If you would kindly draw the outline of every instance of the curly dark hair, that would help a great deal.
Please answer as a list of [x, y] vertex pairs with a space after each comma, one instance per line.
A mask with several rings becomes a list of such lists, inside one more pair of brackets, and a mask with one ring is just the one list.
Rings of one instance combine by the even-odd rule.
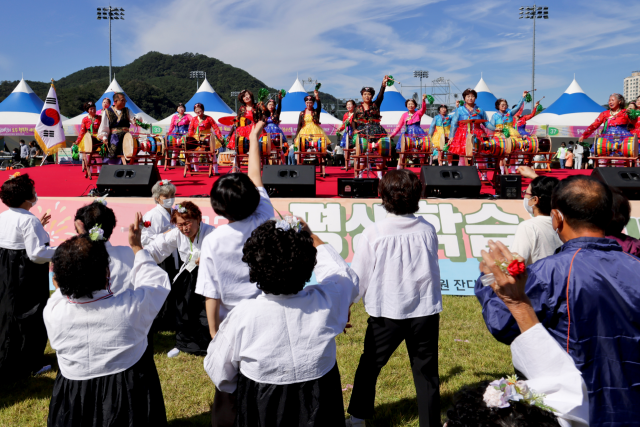
[[470, 94], [474, 96], [477, 100], [477, 91], [473, 90], [475, 89], [467, 88], [463, 93], [462, 95], [463, 101], [466, 96]]
[[230, 173], [217, 180], [212, 186], [210, 193], [210, 202], [215, 213], [231, 221], [240, 221], [248, 217], [255, 212], [260, 201], [260, 195], [253, 181], [245, 173]]
[[490, 381], [484, 381], [475, 386], [462, 388], [454, 396], [454, 406], [447, 411], [447, 427], [475, 426], [482, 427], [486, 426], [513, 427], [552, 427], [559, 426], [556, 416], [552, 413], [535, 406], [521, 402], [510, 401], [510, 406], [506, 408], [488, 408], [482, 397]]
[[316, 263], [317, 250], [313, 245], [313, 240], [308, 232], [304, 231], [298, 232], [291, 230], [286, 231], [276, 228], [275, 220], [269, 220], [254, 230], [244, 246], [242, 261], [248, 264], [250, 271], [250, 281], [257, 284], [258, 288], [267, 294], [286, 295], [296, 294], [303, 289], [305, 285], [310, 279]]
[[202, 219], [202, 215], [201, 211], [198, 206], [193, 203], [189, 201], [185, 201], [178, 204], [186, 209], [186, 213], [181, 213], [177, 210], [173, 210], [171, 216], [171, 223], [176, 225], [177, 218], [179, 215], [183, 220], [190, 219], [201, 221]]
[[631, 207], [628, 199], [622, 193], [619, 189], [612, 188], [612, 218], [611, 220], [605, 229], [605, 235], [610, 236], [619, 234], [623, 232], [624, 228], [630, 221]]
[[503, 98], [500, 98], [495, 101], [495, 109], [499, 111], [500, 107], [500, 104], [504, 101], [507, 106], [508, 109], [508, 104], [507, 100]]
[[63, 242], [56, 250], [52, 259], [54, 277], [63, 295], [74, 298], [93, 297], [93, 293], [106, 288], [108, 284], [109, 264], [110, 259], [104, 241], [92, 241], [87, 233], [70, 238]]
[[389, 171], [381, 180], [379, 186], [379, 192], [383, 202], [383, 206], [387, 212], [398, 215], [403, 215], [415, 213], [419, 208], [419, 202], [422, 192], [422, 185], [416, 174], [407, 170], [406, 169]]
[[410, 98], [405, 101], [405, 107], [409, 108], [408, 107], [408, 103], [410, 102], [413, 102], [415, 107], [417, 108], [418, 104], [418, 101], [412, 98]]
[[243, 99], [246, 94], [249, 94], [251, 99], [251, 104], [255, 104], [255, 98], [253, 93], [249, 90], [245, 90], [247, 89], [243, 90], [238, 94], [238, 99], [241, 105], [244, 105], [244, 101]]
[[560, 181], [557, 178], [544, 176], [537, 176], [531, 183], [531, 192], [532, 196], [536, 196], [539, 200], [536, 206], [543, 215], [549, 216], [551, 212], [551, 198], [554, 190]]
[[0, 190], [0, 200], [7, 206], [11, 208], [19, 208], [24, 202], [34, 198], [34, 181], [30, 179], [28, 174], [24, 174], [8, 180], [4, 182]]
[[87, 232], [96, 225], [100, 225], [104, 233], [104, 239], [109, 240], [117, 221], [113, 210], [99, 202], [94, 202], [78, 209], [73, 220], [80, 220], [84, 225], [86, 233]]

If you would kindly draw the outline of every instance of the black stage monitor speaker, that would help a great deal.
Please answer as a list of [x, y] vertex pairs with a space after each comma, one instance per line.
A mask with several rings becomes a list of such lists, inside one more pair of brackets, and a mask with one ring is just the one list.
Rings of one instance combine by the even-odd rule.
[[420, 178], [423, 185], [423, 197], [454, 198], [476, 198], [480, 195], [481, 184], [476, 167], [470, 166], [452, 166], [448, 167], [438, 166], [422, 166], [421, 171]]
[[316, 196], [316, 174], [314, 165], [264, 165], [262, 178], [264, 186], [270, 197], [293, 197], [312, 198]]
[[511, 175], [500, 175], [500, 190], [499, 195], [501, 199], [522, 199], [522, 176], [517, 174]]
[[616, 167], [600, 167], [593, 169], [591, 176], [613, 188], [617, 188], [619, 190], [630, 200], [640, 200], [640, 168]]
[[97, 183], [98, 191], [103, 192], [108, 192], [110, 197], [151, 197], [151, 189], [156, 182], [160, 180], [160, 175], [156, 165], [107, 165], [102, 166]]
[[338, 196], [344, 198], [378, 198], [378, 194], [379, 178], [338, 178]]

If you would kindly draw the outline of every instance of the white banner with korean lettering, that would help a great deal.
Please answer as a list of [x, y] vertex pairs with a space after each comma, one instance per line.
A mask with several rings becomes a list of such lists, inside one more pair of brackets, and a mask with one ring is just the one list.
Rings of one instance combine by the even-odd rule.
[[56, 91], [52, 81], [50, 89], [48, 93], [40, 116], [35, 128], [34, 135], [38, 143], [45, 154], [49, 154], [56, 151], [60, 147], [66, 146], [65, 138]]

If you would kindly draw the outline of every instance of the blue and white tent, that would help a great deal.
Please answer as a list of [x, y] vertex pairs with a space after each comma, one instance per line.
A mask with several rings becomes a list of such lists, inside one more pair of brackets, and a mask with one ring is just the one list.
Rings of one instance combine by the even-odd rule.
[[[151, 123], [157, 121], [143, 111], [131, 100], [118, 83], [115, 78], [113, 80], [105, 92], [95, 104], [98, 111], [100, 111], [102, 107], [102, 103], [105, 98], [113, 99], [114, 93], [121, 92], [125, 94], [126, 101], [126, 107], [130, 109], [135, 114], [139, 114], [145, 123]], [[81, 125], [82, 120], [87, 114], [86, 112], [62, 122], [65, 129], [65, 133], [67, 136], [72, 135], [77, 135], [77, 132], [74, 126], [78, 126]]]
[[37, 122], [44, 104], [42, 100], [36, 95], [23, 78], [21, 80], [11, 94], [0, 103], [0, 125], [35, 125]]
[[590, 98], [583, 90], [574, 78], [572, 82], [565, 92], [553, 103], [540, 114], [529, 120], [528, 124], [535, 125], [579, 126], [589, 126], [605, 109]]
[[477, 92], [478, 96], [476, 100], [476, 104], [487, 113], [487, 117], [490, 118], [496, 112], [495, 105], [497, 98], [490, 90], [487, 85], [482, 76], [480, 80], [474, 89]]
[[[222, 117], [231, 116], [235, 116], [234, 112], [222, 99], [216, 92], [206, 78], [200, 86], [198, 90], [185, 105], [186, 113], [195, 116], [195, 114], [193, 110], [196, 103], [202, 103], [205, 108], [205, 114], [210, 116], [217, 121]], [[161, 126], [164, 132], [167, 132], [170, 126], [172, 118], [176, 113], [175, 113], [154, 124], [156, 126]]]
[[[384, 97], [381, 107], [381, 113], [382, 117], [381, 122], [382, 125], [397, 125], [401, 117], [407, 110], [405, 103], [406, 99], [404, 97], [397, 89], [394, 85], [386, 87]], [[431, 124], [432, 118], [426, 114], [422, 116], [421, 125]], [[377, 99], [377, 93], [373, 99]]]
[[[306, 108], [304, 98], [308, 95], [299, 79], [296, 80], [285, 96], [282, 101], [282, 110], [280, 118], [282, 125], [298, 125], [299, 113]], [[320, 120], [321, 124], [326, 125], [341, 124], [341, 120], [336, 118], [322, 109]]]

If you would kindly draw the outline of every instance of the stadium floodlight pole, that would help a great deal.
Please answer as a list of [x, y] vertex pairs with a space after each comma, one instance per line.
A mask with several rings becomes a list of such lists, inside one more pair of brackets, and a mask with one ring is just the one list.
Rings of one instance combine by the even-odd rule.
[[111, 35], [111, 22], [113, 19], [118, 20], [124, 20], [124, 9], [110, 6], [97, 9], [97, 20], [105, 19], [109, 19], [109, 85], [112, 80], [112, 58]]
[[519, 8], [519, 19], [533, 19], [533, 39], [532, 62], [532, 87], [531, 91], [532, 99], [532, 105], [535, 105], [535, 44], [536, 22], [537, 19], [548, 19], [548, 7], [544, 6], [538, 6], [534, 4], [533, 6], [524, 6]]
[[203, 71], [191, 71], [190, 74], [190, 78], [192, 79], [196, 79], [196, 85], [197, 83], [196, 90], [197, 91], [199, 87], [199, 79], [203, 79], [204, 81], [205, 76], [205, 72]]
[[238, 103], [238, 98], [237, 98], [240, 93], [239, 91], [232, 91], [229, 95], [235, 99], [235, 108], [236, 114], [238, 110], [237, 101]]
[[413, 73], [414, 78], [420, 78], [420, 86], [421, 90], [420, 95], [422, 98], [422, 79], [425, 78], [425, 79], [429, 77], [429, 73], [428, 71], [418, 70]]

